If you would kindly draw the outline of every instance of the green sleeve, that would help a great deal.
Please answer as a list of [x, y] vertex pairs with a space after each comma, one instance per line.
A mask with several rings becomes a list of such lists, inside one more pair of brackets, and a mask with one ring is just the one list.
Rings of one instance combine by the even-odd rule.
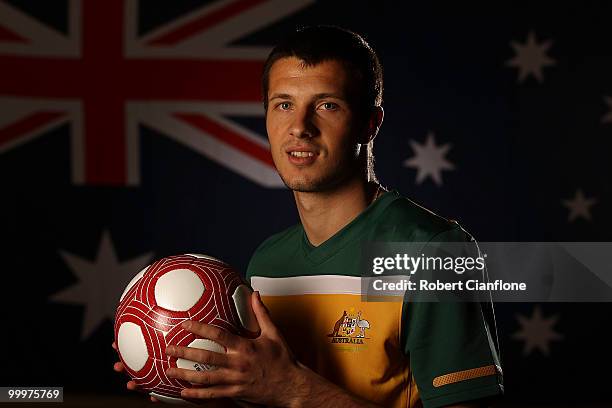
[[[494, 320], [492, 320], [492, 305], [473, 302], [413, 302], [405, 297], [402, 312], [401, 338], [403, 348], [410, 361], [412, 373], [425, 408], [438, 407], [498, 395], [503, 392], [503, 383], [497, 350], [493, 342], [490, 328], [495, 332]], [[479, 252], [476, 241], [456, 224], [456, 227], [438, 234], [431, 239], [429, 243], [442, 242], [463, 242], [468, 256], [478, 256]]]
[[269, 244], [269, 243], [275, 239], [276, 235], [272, 235], [274, 236], [269, 237], [259, 244], [253, 253], [249, 261], [245, 275], [245, 278], [250, 285], [251, 283], [251, 276], [256, 275], [262, 274], [262, 270], [266, 267], [261, 265], [266, 263], [265, 249]]

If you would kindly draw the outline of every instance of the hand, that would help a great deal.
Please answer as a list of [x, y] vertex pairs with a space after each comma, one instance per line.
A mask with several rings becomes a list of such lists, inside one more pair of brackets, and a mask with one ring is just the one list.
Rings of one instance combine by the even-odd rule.
[[[116, 372], [124, 372], [125, 368], [122, 362], [118, 361], [114, 363], [113, 368]], [[131, 381], [128, 381], [126, 385], [128, 389], [134, 391], [138, 391], [138, 387], [136, 383], [134, 381], [130, 380]], [[150, 396], [151, 401], [154, 402], [158, 402], [159, 400], [152, 396]], [[117, 347], [116, 342], [113, 341], [112, 346], [117, 352]]]
[[183, 328], [202, 338], [210, 339], [225, 347], [227, 353], [218, 353], [191, 347], [169, 346], [166, 350], [168, 355], [202, 363], [217, 366], [216, 370], [206, 371], [196, 371], [187, 369], [171, 368], [165, 372], [170, 377], [180, 379], [205, 386], [201, 388], [184, 389], [181, 393], [181, 397], [188, 398], [207, 399], [228, 397], [253, 403], [275, 406], [291, 406], [302, 386], [301, 367], [294, 357], [281, 334], [272, 321], [266, 308], [262, 302], [258, 292], [254, 292], [251, 299], [253, 309], [261, 330], [260, 336], [254, 340], [235, 335], [217, 327], [194, 321], [183, 321]]

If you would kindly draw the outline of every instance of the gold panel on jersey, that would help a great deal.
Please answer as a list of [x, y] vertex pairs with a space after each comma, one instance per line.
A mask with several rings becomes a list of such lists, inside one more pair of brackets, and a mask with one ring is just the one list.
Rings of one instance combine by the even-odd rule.
[[489, 365], [485, 366], [471, 369], [460, 371], [439, 376], [433, 379], [433, 386], [437, 388], [442, 386], [476, 378], [494, 375], [498, 373], [495, 365]]

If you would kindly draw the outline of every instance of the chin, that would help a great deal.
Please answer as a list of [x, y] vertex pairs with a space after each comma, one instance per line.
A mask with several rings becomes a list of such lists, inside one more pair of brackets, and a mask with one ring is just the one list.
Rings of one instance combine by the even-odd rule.
[[323, 192], [332, 190], [352, 176], [355, 170], [352, 167], [340, 166], [329, 168], [320, 168], [302, 169], [302, 171], [295, 171], [295, 169], [286, 169], [289, 171], [279, 171], [279, 174], [285, 185], [291, 190], [298, 192]]
[[299, 176], [290, 177], [285, 175], [280, 175], [284, 183], [290, 190], [300, 192], [316, 192], [321, 191], [324, 184], [322, 179], [317, 179], [309, 177]]
[[290, 178], [281, 176], [281, 178], [285, 184], [290, 190], [298, 192], [321, 192], [328, 191], [338, 185], [340, 180], [336, 177], [329, 176], [329, 177], [310, 178], [306, 177], [298, 177]]
[[285, 182], [285, 184], [290, 190], [300, 192], [317, 192], [322, 190], [320, 185], [316, 182], [300, 180], [300, 181]]

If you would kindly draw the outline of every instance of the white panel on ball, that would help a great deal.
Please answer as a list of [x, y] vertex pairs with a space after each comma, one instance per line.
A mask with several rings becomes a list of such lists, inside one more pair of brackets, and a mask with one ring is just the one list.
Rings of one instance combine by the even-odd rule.
[[181, 398], [171, 397], [167, 396], [154, 392], [150, 392], [149, 395], [154, 397], [159, 400], [165, 403], [177, 405], [198, 405], [196, 404], [185, 400]]
[[240, 321], [243, 327], [252, 332], [258, 332], [259, 327], [251, 305], [251, 298], [252, 290], [245, 285], [239, 285], [232, 296]]
[[192, 308], [196, 304], [203, 294], [205, 289], [203, 284], [199, 277], [189, 269], [176, 269], [166, 273], [157, 280], [154, 292], [157, 305], [165, 309], [173, 311], [186, 311]]
[[220, 263], [227, 264], [223, 261], [218, 259], [211, 256], [200, 254], [196, 254], [190, 253], [185, 255], [191, 256], [202, 259], [205, 259], [218, 262]]
[[[226, 353], [225, 348], [221, 345], [209, 339], [196, 339], [187, 346], [211, 351], [219, 353]], [[177, 367], [187, 369], [202, 371], [207, 371], [216, 369], [218, 367], [212, 365], [204, 364], [185, 359], [179, 358], [177, 360]]]
[[147, 346], [141, 329], [137, 324], [130, 322], [124, 322], [120, 327], [118, 331], [117, 346], [125, 364], [131, 369], [135, 371], [141, 370], [144, 366], [148, 358]]
[[129, 291], [138, 281], [144, 274], [145, 273], [149, 266], [147, 266], [132, 278], [132, 279], [128, 284], [122, 294], [120, 298], [120, 302], [122, 301], [125, 296]]

